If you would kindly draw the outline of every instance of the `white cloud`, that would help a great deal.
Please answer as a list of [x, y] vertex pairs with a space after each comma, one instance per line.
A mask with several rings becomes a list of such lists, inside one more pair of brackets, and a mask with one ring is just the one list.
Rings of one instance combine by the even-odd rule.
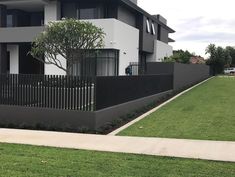
[[140, 7], [152, 14], [160, 14], [165, 17], [168, 21], [168, 25], [174, 29], [177, 32], [170, 37], [176, 40], [176, 42], [172, 44], [175, 49], [185, 49], [203, 56], [205, 55], [205, 49], [208, 44], [213, 43], [217, 45], [224, 46], [230, 45], [235, 47], [235, 17], [233, 13], [235, 5], [235, 0], [225, 0], [221, 1], [209, 0], [199, 0], [195, 1], [189, 0], [177, 0], [179, 1], [171, 0], [139, 0], [138, 2]]

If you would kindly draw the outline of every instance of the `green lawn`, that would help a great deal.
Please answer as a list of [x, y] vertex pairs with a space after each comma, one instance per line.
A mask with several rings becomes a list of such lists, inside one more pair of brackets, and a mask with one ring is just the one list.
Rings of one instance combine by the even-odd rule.
[[149, 116], [120, 133], [120, 135], [127, 136], [155, 137], [174, 138], [192, 139], [211, 140], [220, 140], [235, 141], [235, 77], [231, 78], [226, 78], [216, 77], [180, 97]]
[[0, 177], [235, 177], [235, 163], [216, 162], [197, 160], [173, 158], [169, 158], [149, 156], [125, 154], [111, 153], [86, 151], [40, 147], [20, 145], [0, 144]]

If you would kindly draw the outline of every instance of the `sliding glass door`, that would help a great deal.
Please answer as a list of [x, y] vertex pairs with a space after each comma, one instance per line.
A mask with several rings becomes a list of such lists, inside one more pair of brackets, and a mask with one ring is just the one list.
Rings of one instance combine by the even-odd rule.
[[75, 61], [70, 70], [70, 74], [72, 75], [81, 76], [117, 76], [118, 74], [119, 56], [119, 52], [118, 50], [108, 49], [101, 49], [103, 50], [90, 51], [85, 53], [84, 57], [79, 57], [75, 58]]

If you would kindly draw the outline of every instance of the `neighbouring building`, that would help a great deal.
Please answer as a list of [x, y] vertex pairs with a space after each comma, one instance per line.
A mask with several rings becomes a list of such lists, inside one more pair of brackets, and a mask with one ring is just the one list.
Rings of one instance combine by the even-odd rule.
[[99, 52], [99, 56], [95, 56], [96, 62], [88, 65], [81, 62], [76, 65], [76, 70], [78, 75], [82, 75], [82, 67], [88, 67], [94, 69], [85, 75], [111, 76], [120, 75], [125, 75], [126, 68], [133, 63], [138, 63], [138, 72], [144, 72], [147, 62], [154, 62], [161, 61], [164, 57], [172, 55], [172, 47], [168, 44], [175, 41], [168, 37], [170, 33], [176, 32], [167, 25], [167, 20], [160, 15], [151, 15], [142, 9], [137, 4], [137, 0], [26, 0], [0, 0], [0, 73], [21, 74], [35, 74], [58, 75], [65, 75], [63, 71], [52, 65], [45, 65], [32, 58], [28, 53], [31, 47], [31, 43], [37, 35], [43, 31], [46, 24], [51, 21], [58, 21], [64, 18], [74, 18], [80, 20], [87, 20], [99, 27], [103, 28], [106, 34], [105, 41], [105, 47]]
[[199, 56], [194, 56], [190, 58], [190, 63], [193, 64], [205, 64], [206, 62], [206, 61], [203, 57]]

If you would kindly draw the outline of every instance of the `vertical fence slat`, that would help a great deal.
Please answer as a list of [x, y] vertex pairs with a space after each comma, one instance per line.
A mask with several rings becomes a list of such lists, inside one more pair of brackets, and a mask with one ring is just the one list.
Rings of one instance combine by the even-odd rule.
[[92, 111], [92, 79], [90, 76], [89, 85], [89, 111]]
[[59, 109], [63, 109], [85, 111], [92, 111], [108, 107], [129, 101], [172, 89], [173, 81], [172, 75], [129, 76], [117, 77], [119, 76], [109, 77], [98, 77], [70, 76], [28, 75], [20, 74], [16, 75], [8, 74], [0, 74], [0, 104], [36, 107]]
[[96, 95], [97, 89], [97, 77], [94, 77], [93, 80], [94, 85], [93, 92], [93, 111], [96, 111], [97, 109], [97, 93]]
[[77, 86], [77, 94], [76, 92], [77, 96], [76, 94], [77, 98], [77, 105], [76, 109], [79, 110], [81, 109], [79, 109], [80, 105], [80, 77], [77, 77], [76, 88]]
[[4, 76], [0, 75], [0, 104], [3, 104], [3, 96], [2, 91], [3, 89], [2, 88], [3, 84], [3, 80], [2, 77]]
[[61, 94], [62, 89], [61, 91], [62, 85], [62, 77], [60, 76], [58, 77], [59, 81], [58, 86], [59, 87], [58, 91], [59, 101], [58, 105], [59, 103], [58, 108], [58, 109], [62, 109], [62, 92]]

